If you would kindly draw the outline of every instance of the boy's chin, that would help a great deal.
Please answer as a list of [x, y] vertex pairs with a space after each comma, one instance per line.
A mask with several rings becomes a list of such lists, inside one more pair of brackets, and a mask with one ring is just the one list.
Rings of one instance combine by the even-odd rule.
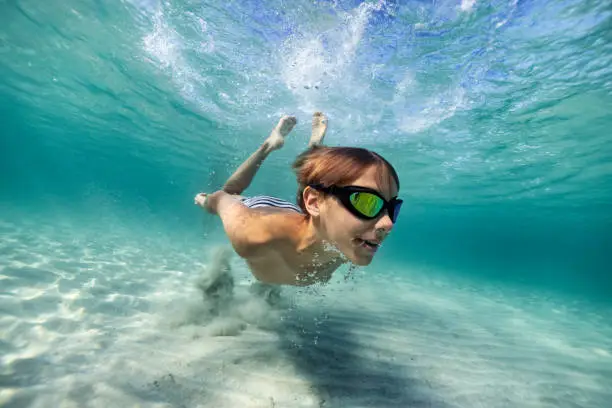
[[360, 266], [367, 266], [372, 262], [373, 258], [373, 256], [369, 256], [365, 257], [363, 256], [359, 256], [356, 254], [352, 254], [352, 256], [348, 257], [351, 262], [355, 265]]

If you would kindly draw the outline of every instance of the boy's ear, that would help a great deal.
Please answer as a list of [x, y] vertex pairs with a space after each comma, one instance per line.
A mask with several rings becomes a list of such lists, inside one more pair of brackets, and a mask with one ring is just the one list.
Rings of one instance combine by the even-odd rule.
[[320, 215], [320, 210], [319, 203], [320, 193], [311, 187], [307, 186], [304, 190], [302, 194], [304, 205], [307, 211], [311, 216], [315, 217]]

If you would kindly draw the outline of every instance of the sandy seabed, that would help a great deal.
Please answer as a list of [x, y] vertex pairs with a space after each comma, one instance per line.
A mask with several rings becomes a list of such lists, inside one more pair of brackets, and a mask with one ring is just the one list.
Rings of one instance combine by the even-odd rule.
[[[80, 235], [66, 229], [42, 228], [4, 221], [0, 223], [0, 405], [4, 407], [205, 407], [487, 407], [608, 407], [612, 398], [612, 311], [585, 301], [473, 282], [433, 279], [428, 273], [399, 266], [370, 266], [346, 278], [341, 270], [329, 285], [307, 288], [284, 288], [280, 291], [255, 290], [246, 268], [234, 255], [229, 262], [222, 251], [211, 255], [131, 240], [120, 235], [107, 239]], [[231, 278], [209, 291], [220, 272]]]

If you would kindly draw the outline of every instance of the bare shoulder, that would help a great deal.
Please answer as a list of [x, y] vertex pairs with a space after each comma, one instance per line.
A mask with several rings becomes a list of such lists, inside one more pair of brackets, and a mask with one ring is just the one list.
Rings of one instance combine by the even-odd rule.
[[296, 217], [301, 217], [297, 214], [281, 212], [267, 211], [254, 208], [249, 208], [243, 205], [234, 205], [231, 220], [224, 220], [226, 232], [236, 251], [241, 257], [252, 257], [273, 246], [288, 241], [291, 235], [292, 227], [297, 221]]

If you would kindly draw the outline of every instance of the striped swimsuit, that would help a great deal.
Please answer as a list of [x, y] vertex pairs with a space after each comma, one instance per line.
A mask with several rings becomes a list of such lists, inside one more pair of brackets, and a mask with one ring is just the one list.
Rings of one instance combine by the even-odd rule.
[[258, 196], [250, 197], [242, 199], [242, 203], [246, 206], [250, 208], [272, 207], [288, 209], [300, 213], [302, 213], [301, 209], [297, 206], [285, 200], [269, 196], [262, 195]]

